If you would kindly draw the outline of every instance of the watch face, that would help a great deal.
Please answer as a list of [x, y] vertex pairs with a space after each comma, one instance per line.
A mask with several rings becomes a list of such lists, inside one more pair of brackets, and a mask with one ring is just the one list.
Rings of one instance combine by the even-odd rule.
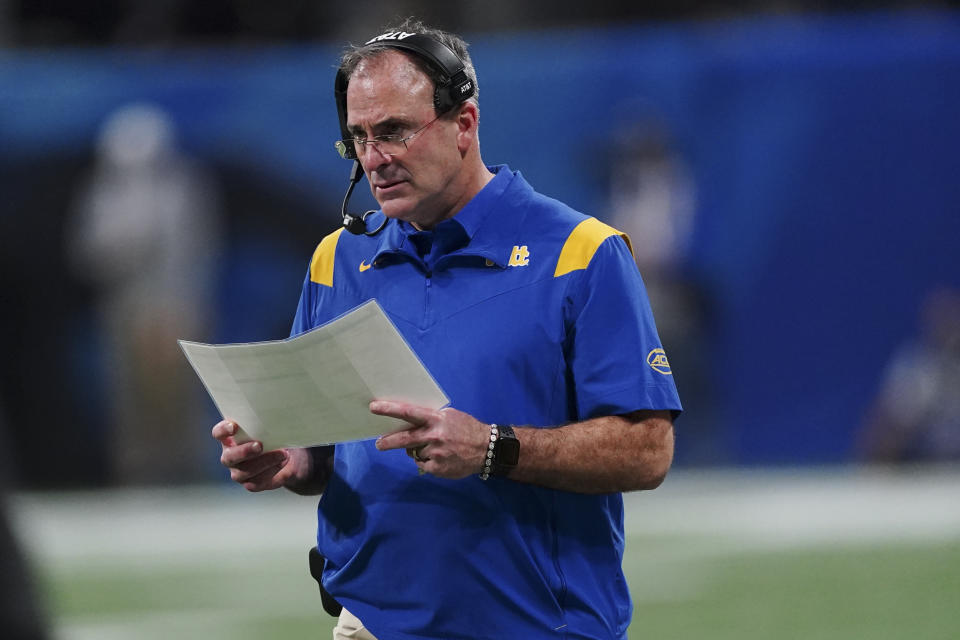
[[495, 463], [500, 466], [511, 467], [515, 467], [518, 463], [520, 447], [519, 441], [514, 437], [502, 437], [497, 440], [495, 450]]

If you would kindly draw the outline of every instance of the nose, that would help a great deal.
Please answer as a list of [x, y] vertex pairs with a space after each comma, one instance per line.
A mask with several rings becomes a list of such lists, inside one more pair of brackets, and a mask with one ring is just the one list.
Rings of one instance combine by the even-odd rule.
[[363, 145], [358, 150], [358, 158], [366, 171], [372, 171], [391, 162], [392, 156], [381, 151], [378, 144], [374, 142]]

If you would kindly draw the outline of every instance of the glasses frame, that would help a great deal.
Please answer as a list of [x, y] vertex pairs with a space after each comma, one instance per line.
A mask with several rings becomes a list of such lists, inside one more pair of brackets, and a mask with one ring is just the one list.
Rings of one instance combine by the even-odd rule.
[[[335, 147], [342, 158], [351, 159], [347, 153], [348, 145], [352, 144], [357, 158], [364, 157], [372, 145], [381, 155], [392, 157], [409, 150], [408, 142], [415, 138], [438, 120], [445, 114], [440, 114], [407, 136], [402, 137], [397, 134], [391, 134], [376, 136], [368, 139], [355, 137], [335, 141]], [[381, 149], [380, 144], [395, 144], [402, 143], [404, 150], [393, 153], [386, 152]]]

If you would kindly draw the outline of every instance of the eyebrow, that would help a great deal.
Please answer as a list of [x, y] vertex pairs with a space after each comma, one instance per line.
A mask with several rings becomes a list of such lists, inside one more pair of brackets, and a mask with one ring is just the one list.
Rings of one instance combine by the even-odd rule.
[[[409, 127], [411, 123], [405, 118], [393, 116], [385, 119], [374, 124], [371, 128], [375, 135], [378, 130], [382, 131], [386, 129], [396, 129]], [[360, 125], [348, 125], [348, 131], [352, 136], [361, 138], [365, 137], [366, 132]]]

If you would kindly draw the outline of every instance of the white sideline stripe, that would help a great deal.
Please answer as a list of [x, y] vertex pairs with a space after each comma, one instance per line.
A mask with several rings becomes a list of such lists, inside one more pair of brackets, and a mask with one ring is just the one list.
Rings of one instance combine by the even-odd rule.
[[248, 494], [238, 487], [214, 487], [138, 490], [130, 489], [60, 494], [20, 494], [11, 500], [15, 523], [24, 545], [38, 556], [54, 562], [89, 559], [96, 562], [149, 563], [154, 560], [167, 564], [179, 557], [185, 563], [198, 554], [206, 557], [248, 555], [295, 550], [306, 557], [306, 550], [315, 543], [316, 519], [316, 500], [283, 492]]
[[[156, 611], [143, 611], [124, 613], [113, 613], [107, 616], [101, 613], [93, 617], [75, 616], [59, 621], [55, 633], [57, 640], [129, 640], [133, 638], [140, 640], [160, 639], [167, 640], [172, 637], [203, 637], [196, 635], [202, 632], [215, 633], [223, 631], [225, 619], [234, 627], [242, 626], [245, 621], [261, 619], [264, 611], [252, 608], [212, 607], [196, 609], [171, 609]], [[270, 614], [276, 616], [303, 616], [303, 607], [283, 609], [282, 603], [274, 601], [270, 602]], [[325, 614], [318, 612], [318, 617]]]
[[930, 541], [960, 539], [960, 468], [850, 468], [771, 471], [687, 472], [668, 478], [662, 487], [652, 492], [625, 495], [625, 528], [628, 533], [670, 536], [688, 536], [737, 539], [755, 549], [759, 546], [772, 549], [848, 542], [857, 544], [905, 541]]
[[[626, 534], [732, 540], [748, 546], [774, 549], [849, 541], [855, 543], [960, 539], [960, 468], [898, 470], [841, 468], [785, 471], [673, 471], [659, 490], [625, 494]], [[315, 500], [283, 492], [250, 495], [238, 487], [218, 486], [182, 489], [120, 490], [67, 493], [21, 493], [10, 498], [14, 524], [26, 548], [43, 563], [64, 564], [191, 563], [199, 554], [209, 559], [273, 553], [306, 553], [315, 536]], [[732, 551], [738, 544], [718, 545]]]

